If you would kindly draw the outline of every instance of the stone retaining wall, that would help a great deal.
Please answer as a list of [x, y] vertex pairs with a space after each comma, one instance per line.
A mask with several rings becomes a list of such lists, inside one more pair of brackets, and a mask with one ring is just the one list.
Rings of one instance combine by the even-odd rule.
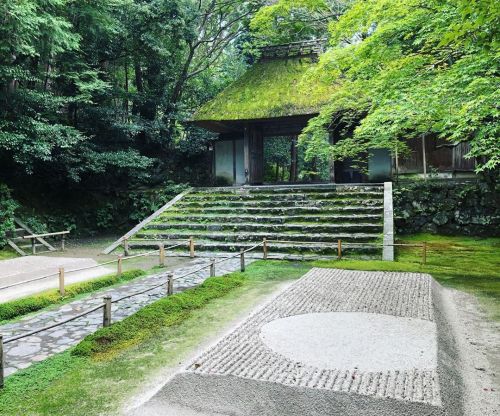
[[419, 232], [428, 232], [444, 234], [495, 236], [500, 235], [500, 209], [499, 186], [483, 182], [468, 182], [436, 181], [431, 180], [394, 184], [394, 204], [395, 226], [398, 234], [409, 234]]

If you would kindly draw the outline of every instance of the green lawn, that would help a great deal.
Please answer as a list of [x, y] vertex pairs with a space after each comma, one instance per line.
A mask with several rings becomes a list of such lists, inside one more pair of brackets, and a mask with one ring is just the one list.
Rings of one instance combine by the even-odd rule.
[[6, 260], [18, 257], [18, 255], [15, 251], [7, 247], [0, 250], [0, 261], [2, 260]]
[[[301, 263], [267, 261], [250, 264], [245, 273], [234, 273], [226, 277], [208, 279], [209, 284], [200, 287], [194, 295], [196, 289], [184, 292], [169, 299], [177, 298], [176, 304], [198, 303], [198, 307], [188, 309], [174, 322], [169, 322], [164, 325], [147, 325], [149, 333], [142, 332], [138, 337], [128, 331], [130, 342], [115, 343], [116, 349], [105, 353], [101, 351], [87, 355], [75, 355], [74, 350], [62, 353], [30, 367], [7, 378], [5, 389], [0, 392], [0, 412], [1, 416], [14, 415], [87, 416], [117, 413], [124, 401], [157, 371], [175, 367], [209, 337], [218, 334], [232, 320], [247, 313], [257, 303], [284, 282], [301, 277], [311, 266]], [[165, 318], [162, 307], [169, 304], [161, 300], [141, 310], [143, 314], [138, 314], [123, 321], [125, 326], [137, 324], [137, 319], [160, 320]], [[104, 329], [83, 342], [83, 347], [108, 334]], [[213, 297], [214, 286], [219, 286], [219, 297]]]

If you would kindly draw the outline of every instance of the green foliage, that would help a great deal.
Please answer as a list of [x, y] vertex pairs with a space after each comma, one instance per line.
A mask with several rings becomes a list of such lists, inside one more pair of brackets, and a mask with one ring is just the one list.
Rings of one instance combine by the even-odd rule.
[[[131, 189], [157, 188], [170, 181], [206, 184], [209, 160], [204, 151], [212, 134], [181, 124], [200, 103], [210, 98], [231, 81], [246, 66], [239, 50], [239, 39], [247, 30], [248, 19], [260, 5], [259, 1], [241, 2], [178, 0], [99, 0], [88, 2], [61, 0], [5, 0], [0, 5], [1, 26], [0, 31], [0, 177], [27, 209], [61, 198], [67, 205], [94, 204], [95, 199], [107, 200], [112, 194], [126, 193]], [[103, 230], [116, 214], [106, 200], [98, 209], [98, 219], [93, 221]], [[67, 209], [75, 220], [65, 217], [65, 223], [79, 224], [78, 216], [88, 223], [87, 214]]]
[[5, 238], [8, 232], [14, 230], [14, 213], [18, 207], [17, 202], [12, 199], [9, 189], [5, 185], [0, 183], [0, 248], [4, 246], [6, 242]]
[[[423, 3], [417, 0], [395, 2], [388, 0], [357, 1], [338, 21], [332, 21], [330, 28], [332, 48], [323, 56], [317, 68], [317, 79], [328, 77], [339, 86], [331, 96], [331, 103], [323, 109], [322, 114], [311, 122], [301, 136], [301, 143], [308, 147], [306, 155], [310, 158], [319, 154], [324, 158], [340, 159], [354, 157], [371, 148], [388, 148], [401, 154], [407, 150], [404, 140], [425, 134], [455, 142], [470, 141], [472, 149], [468, 157], [479, 157], [478, 171], [495, 169], [500, 163], [498, 108], [499, 94], [497, 51], [500, 22], [500, 8], [496, 2], [434, 1]], [[325, 139], [325, 131], [333, 124], [344, 126], [339, 133], [341, 142], [331, 147]]]
[[127, 201], [129, 220], [130, 223], [141, 221], [148, 216], [160, 208], [176, 196], [188, 188], [188, 185], [184, 184], [177, 184], [170, 182], [161, 188], [142, 191], [137, 191], [131, 192], [128, 196], [128, 203]]
[[35, 295], [7, 302], [0, 304], [0, 321], [8, 320], [20, 317], [27, 314], [38, 311], [49, 306], [64, 303], [74, 298], [79, 295], [96, 291], [119, 283], [123, 283], [136, 278], [145, 274], [143, 270], [131, 270], [123, 272], [119, 277], [115, 274], [109, 275], [95, 279], [69, 285], [65, 286], [65, 296], [61, 296], [57, 290], [52, 290]]
[[195, 116], [196, 120], [229, 120], [263, 118], [316, 113], [328, 100], [334, 90], [332, 86], [311, 77], [315, 66], [312, 60], [306, 58], [285, 60], [263, 61], [254, 65], [239, 79], [215, 98], [199, 109]]
[[328, 22], [340, 15], [350, 2], [350, 0], [280, 0], [261, 8], [252, 19], [250, 26], [253, 34], [261, 43], [268, 44], [283, 44], [295, 41], [299, 41], [321, 37], [325, 37], [327, 33]]

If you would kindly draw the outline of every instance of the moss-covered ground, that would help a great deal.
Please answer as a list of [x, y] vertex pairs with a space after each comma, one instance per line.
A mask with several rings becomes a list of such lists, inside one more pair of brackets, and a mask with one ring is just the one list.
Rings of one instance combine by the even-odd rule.
[[499, 319], [500, 269], [500, 238], [483, 239], [464, 237], [443, 237], [427, 235], [418, 235], [401, 239], [409, 243], [428, 242], [427, 264], [421, 264], [421, 248], [398, 248], [396, 262], [349, 260], [316, 261], [307, 263], [267, 261], [252, 263], [245, 273], [234, 273], [226, 277], [209, 279], [206, 284], [178, 295], [160, 300], [112, 327], [103, 329], [88, 337], [72, 350], [55, 356], [7, 378], [5, 389], [0, 392], [0, 415], [109, 415], [117, 413], [124, 403], [153, 377], [169, 368], [173, 369], [209, 338], [217, 334], [238, 316], [244, 316], [251, 308], [285, 281], [298, 278], [313, 266], [363, 270], [405, 271], [429, 273], [446, 286], [468, 291], [478, 295], [494, 318]]
[[0, 261], [2, 260], [6, 260], [18, 257], [18, 254], [13, 250], [7, 247], [6, 247], [0, 250]]

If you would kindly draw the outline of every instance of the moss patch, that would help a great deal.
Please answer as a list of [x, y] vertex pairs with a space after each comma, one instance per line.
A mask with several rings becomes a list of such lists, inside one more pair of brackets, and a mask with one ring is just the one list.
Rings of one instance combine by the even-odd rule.
[[309, 58], [302, 58], [298, 59], [290, 59], [263, 61], [255, 64], [238, 80], [211, 101], [202, 106], [195, 115], [195, 120], [229, 120], [267, 118], [317, 113], [328, 100], [335, 87], [318, 80], [310, 75], [316, 64]]

